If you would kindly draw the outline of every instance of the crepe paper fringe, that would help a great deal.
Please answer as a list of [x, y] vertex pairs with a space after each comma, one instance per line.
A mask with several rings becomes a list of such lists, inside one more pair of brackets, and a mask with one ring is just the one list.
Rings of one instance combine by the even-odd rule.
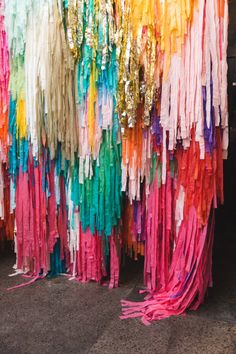
[[227, 64], [228, 0], [188, 0], [183, 3], [158, 0], [141, 1], [117, 0], [22, 0], [0, 1], [0, 227], [5, 238], [14, 238], [16, 257], [16, 272], [30, 278], [29, 284], [43, 277], [64, 274], [81, 282], [94, 281], [103, 284], [106, 280], [110, 288], [119, 286], [121, 256], [125, 253], [136, 260], [144, 255], [144, 282], [148, 294], [143, 303], [122, 302], [122, 318], [140, 317], [145, 325], [154, 320], [184, 313], [188, 308], [197, 309], [202, 302], [208, 286], [212, 285], [211, 266], [212, 247], [214, 231], [214, 210], [218, 202], [223, 203], [223, 158], [227, 157], [228, 139]]
[[0, 3], [0, 241], [7, 240], [12, 240], [14, 233], [14, 214], [10, 212], [10, 186], [8, 172], [8, 154], [9, 144], [8, 131], [9, 99], [9, 91], [8, 89], [10, 76], [9, 53], [9, 49], [7, 35], [5, 25], [5, 18], [4, 14], [5, 4], [3, 0]]
[[[149, 325], [151, 321], [163, 319], [175, 315], [183, 314], [188, 309], [197, 309], [204, 299], [205, 293], [208, 287], [212, 284], [211, 265], [211, 256], [214, 231], [214, 216], [212, 216], [209, 224], [203, 227], [198, 223], [196, 210], [192, 207], [189, 212], [189, 217], [183, 222], [179, 231], [175, 249], [173, 255], [169, 268], [168, 277], [161, 282], [158, 290], [150, 292], [146, 297], [144, 302], [138, 303], [122, 300], [122, 314], [121, 319], [140, 317], [142, 321], [145, 325]], [[165, 268], [161, 267], [160, 272], [166, 271]]]

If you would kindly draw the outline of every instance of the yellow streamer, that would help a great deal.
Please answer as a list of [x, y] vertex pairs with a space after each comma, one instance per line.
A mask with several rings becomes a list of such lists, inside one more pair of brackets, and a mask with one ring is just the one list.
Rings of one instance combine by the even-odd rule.
[[17, 103], [16, 117], [17, 129], [17, 138], [21, 138], [20, 139], [28, 137], [27, 136], [27, 130], [26, 117], [25, 100], [21, 99], [19, 99]]

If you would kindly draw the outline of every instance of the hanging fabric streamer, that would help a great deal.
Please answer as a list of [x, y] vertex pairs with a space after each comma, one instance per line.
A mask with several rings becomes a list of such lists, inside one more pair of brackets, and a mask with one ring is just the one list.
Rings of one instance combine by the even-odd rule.
[[[61, 262], [76, 277], [100, 281], [108, 271], [112, 278], [111, 287], [118, 285], [117, 254], [120, 250], [113, 245], [118, 244], [114, 239], [119, 238], [120, 200], [120, 140], [118, 120], [116, 109], [117, 64], [114, 40], [115, 26], [112, 6], [107, 7], [107, 19], [104, 13], [104, 4], [95, 8], [93, 1], [81, 7], [82, 25], [81, 30], [82, 40], [76, 43], [76, 53], [66, 42], [70, 27], [72, 1], [65, 9], [60, 2], [46, 0], [41, 2], [30, 0], [20, 4], [13, 0], [8, 3], [5, 9], [8, 27], [12, 70], [10, 89], [11, 94], [9, 119], [10, 127], [9, 131], [11, 140], [10, 155], [11, 191], [12, 209], [16, 209], [16, 241], [17, 267], [34, 277], [41, 272], [55, 274], [62, 269]], [[87, 242], [82, 242], [83, 238], [88, 238], [93, 235], [97, 245], [94, 250], [94, 257], [98, 259], [95, 265], [98, 276], [92, 277], [86, 275], [86, 268], [80, 267], [81, 247], [87, 247]], [[17, 14], [23, 11], [23, 18], [17, 23]], [[98, 34], [97, 43], [89, 38]], [[92, 256], [86, 251], [86, 258]], [[35, 222], [31, 225], [29, 219]], [[19, 45], [15, 44], [19, 38]], [[82, 51], [84, 56], [78, 55]], [[113, 257], [109, 257], [110, 250]]]
[[8, 147], [9, 143], [8, 134], [8, 125], [9, 103], [9, 93], [8, 89], [10, 73], [9, 60], [9, 51], [6, 30], [5, 26], [4, 1], [1, 1], [0, 4], [0, 240], [12, 240], [14, 233], [14, 214], [10, 212], [10, 184], [8, 176]]
[[[121, 122], [126, 132], [124, 144], [131, 146], [132, 158], [127, 158], [127, 153], [123, 156], [124, 166], [129, 162], [129, 168], [125, 167], [124, 189], [131, 200], [141, 196], [133, 194], [132, 184], [127, 190], [126, 183], [136, 179], [136, 185], [140, 183], [140, 175], [136, 173], [138, 155], [128, 127], [136, 127], [139, 123], [139, 115], [141, 111], [142, 130], [145, 138], [150, 134], [150, 138], [145, 145], [147, 159], [142, 160], [142, 169], [146, 161], [150, 161], [149, 173], [145, 174], [143, 184], [146, 189], [146, 197], [142, 201], [145, 211], [145, 223], [142, 233], [145, 238], [145, 254], [144, 281], [149, 293], [144, 302], [138, 303], [122, 301], [122, 318], [140, 317], [145, 325], [154, 320], [180, 314], [189, 308], [196, 309], [203, 300], [207, 287], [212, 285], [211, 264], [214, 223], [214, 209], [217, 205], [217, 200], [223, 203], [223, 165], [222, 158], [226, 156], [228, 141], [227, 86], [227, 64], [226, 59], [228, 18], [227, 1], [218, 2], [200, 0], [196, 2], [185, 2], [186, 9], [181, 8], [177, 2], [150, 2], [145, 12], [142, 6], [133, 8], [138, 2], [121, 2], [120, 17], [128, 27], [127, 31], [122, 32], [121, 41], [126, 47], [121, 56], [120, 87], [120, 112]], [[154, 81], [145, 80], [146, 70], [149, 75], [153, 69]], [[130, 18], [127, 25], [125, 16], [130, 16], [135, 14], [133, 22]], [[146, 115], [148, 98], [151, 97], [151, 105]], [[138, 65], [136, 77], [132, 62]], [[136, 88], [137, 78], [142, 79]], [[137, 228], [137, 219], [134, 219], [135, 229]], [[153, 13], [160, 15], [151, 19]], [[141, 110], [139, 106], [142, 93]], [[128, 110], [135, 107], [135, 111]]]
[[108, 278], [109, 287], [118, 287], [121, 260], [123, 253], [135, 259], [144, 256], [144, 282], [148, 294], [142, 303], [122, 302], [122, 318], [140, 317], [145, 325], [154, 320], [180, 314], [189, 308], [196, 309], [202, 302], [208, 286], [212, 285], [211, 264], [214, 229], [214, 210], [219, 202], [223, 203], [223, 158], [227, 157], [228, 140], [227, 65], [228, 0], [192, 0], [180, 1], [150, 0], [41, 0], [8, 0], [5, 4], [0, 0], [1, 71], [0, 83], [0, 215], [6, 235], [15, 232], [16, 270], [32, 278], [30, 284], [37, 279], [68, 272], [70, 278], [84, 282], [92, 280], [101, 283]]

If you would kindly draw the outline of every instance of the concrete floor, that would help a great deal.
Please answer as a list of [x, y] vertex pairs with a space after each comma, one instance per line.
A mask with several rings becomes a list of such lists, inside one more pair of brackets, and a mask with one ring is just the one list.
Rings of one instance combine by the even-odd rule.
[[125, 298], [136, 300], [138, 296], [137, 291], [142, 284], [142, 275], [139, 264], [135, 264], [129, 267], [129, 271], [118, 289], [110, 290], [94, 283], [80, 284], [75, 281], [70, 281], [62, 276], [51, 280], [41, 280], [30, 286], [13, 291], [7, 293], [6, 288], [24, 281], [19, 277], [9, 278], [15, 257], [7, 255], [0, 257], [0, 354], [43, 353], [101, 353], [105, 354], [120, 353], [124, 354], [149, 353], [189, 353], [236, 354], [236, 244], [235, 240], [236, 224], [219, 217], [225, 223], [219, 223], [216, 236], [214, 256], [214, 273], [215, 283], [214, 288], [210, 290], [205, 303], [197, 312], [190, 312], [185, 316], [164, 320], [146, 327], [137, 320], [119, 320], [120, 308], [120, 299]]

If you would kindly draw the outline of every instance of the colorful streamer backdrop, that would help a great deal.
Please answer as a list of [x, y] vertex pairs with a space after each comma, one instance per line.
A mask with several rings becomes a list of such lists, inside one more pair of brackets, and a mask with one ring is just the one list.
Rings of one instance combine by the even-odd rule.
[[228, 7], [227, 0], [196, 0], [180, 1], [150, 0], [21, 0], [0, 1], [0, 219], [0, 227], [5, 238], [15, 238], [16, 272], [28, 274], [34, 280], [40, 277], [66, 272], [79, 281], [95, 280], [100, 283], [109, 278], [109, 287], [118, 287], [121, 262], [127, 255], [136, 259], [144, 255], [144, 281], [148, 294], [142, 303], [122, 302], [122, 318], [140, 317], [146, 325], [154, 320], [180, 314], [189, 308], [196, 309], [203, 300], [208, 286], [212, 285], [211, 265], [214, 228], [214, 210], [219, 202], [223, 203], [223, 159], [227, 157], [228, 136], [227, 81], [227, 53]]

